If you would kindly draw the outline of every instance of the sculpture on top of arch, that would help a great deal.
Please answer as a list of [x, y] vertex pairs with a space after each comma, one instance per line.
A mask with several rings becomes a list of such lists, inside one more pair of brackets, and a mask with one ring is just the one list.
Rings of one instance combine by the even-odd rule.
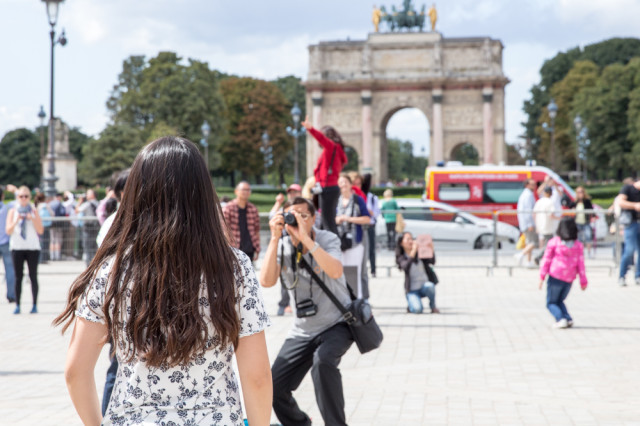
[[426, 21], [426, 17], [429, 16], [431, 27], [431, 31], [435, 31], [435, 26], [437, 19], [437, 14], [434, 3], [427, 13], [426, 9], [426, 5], [423, 4], [419, 12], [415, 8], [411, 0], [403, 0], [403, 4], [399, 10], [395, 5], [391, 5], [391, 9], [388, 13], [384, 5], [378, 8], [375, 5], [372, 20], [374, 26], [375, 32], [379, 32], [379, 23], [384, 22], [389, 32], [399, 32], [405, 29], [409, 31], [416, 29], [422, 32]]

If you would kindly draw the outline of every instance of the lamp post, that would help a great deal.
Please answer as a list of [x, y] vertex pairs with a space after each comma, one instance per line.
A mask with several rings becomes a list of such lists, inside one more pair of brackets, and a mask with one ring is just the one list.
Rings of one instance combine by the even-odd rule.
[[582, 169], [583, 181], [587, 181], [587, 148], [590, 143], [588, 136], [588, 128], [582, 124], [583, 122], [579, 114], [574, 118], [574, 124], [576, 131], [576, 160], [577, 164], [576, 169], [577, 174], [579, 175], [580, 169], [578, 166], [579, 161], [582, 160]]
[[269, 146], [270, 138], [268, 133], [265, 129], [261, 137], [262, 145], [259, 150], [263, 153], [264, 159], [264, 164], [265, 184], [268, 184], [268, 167], [273, 164], [273, 159], [272, 148], [273, 147]]
[[50, 100], [49, 135], [48, 176], [44, 178], [45, 184], [45, 194], [52, 197], [56, 195], [56, 190], [55, 183], [58, 179], [55, 174], [54, 122], [55, 124], [54, 105], [54, 50], [55, 44], [65, 45], [67, 41], [65, 35], [64, 28], [58, 39], [55, 38], [55, 26], [57, 22], [59, 6], [64, 0], [42, 0], [46, 5], [48, 20], [50, 25], [51, 53], [50, 80]]
[[[44, 140], [44, 134], [43, 130], [44, 124], [44, 120], [46, 116], [46, 114], [42, 105], [41, 104], [40, 110], [38, 113], [38, 117], [40, 120], [40, 125], [39, 129], [40, 135], [40, 160], [41, 164], [44, 159], [45, 155]], [[44, 167], [42, 168], [43, 172], [43, 176], [44, 174]]]
[[209, 161], [208, 149], [209, 145], [208, 141], [209, 135], [210, 137], [211, 128], [206, 119], [201, 126], [201, 130], [203, 137], [199, 143], [204, 147], [204, 156], [208, 173], [210, 174]]
[[550, 151], [552, 170], [556, 171], [555, 139], [554, 129], [555, 120], [558, 111], [558, 107], [553, 98], [552, 98], [549, 103], [547, 107], [550, 120], [550, 125], [545, 122], [542, 126], [544, 130], [550, 133]]
[[299, 127], [300, 120], [301, 116], [301, 111], [299, 107], [297, 102], [296, 102], [290, 112], [293, 120], [294, 125], [293, 127], [289, 126], [286, 129], [287, 133], [294, 137], [294, 183], [300, 184], [299, 167], [299, 137], [305, 134], [306, 130], [304, 127], [300, 128]]

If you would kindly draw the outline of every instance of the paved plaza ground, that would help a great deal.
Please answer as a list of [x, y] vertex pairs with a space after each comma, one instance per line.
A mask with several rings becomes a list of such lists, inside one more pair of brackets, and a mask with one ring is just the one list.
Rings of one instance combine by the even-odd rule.
[[[461, 267], [478, 263], [469, 258], [446, 253], [441, 262], [454, 267], [436, 269], [442, 282], [437, 288], [437, 301], [442, 314], [408, 315], [403, 292], [403, 275], [393, 268], [389, 278], [383, 270], [371, 283], [371, 300], [376, 318], [385, 335], [383, 346], [371, 354], [360, 355], [354, 346], [343, 359], [341, 366], [345, 390], [347, 419], [350, 425], [497, 425], [640, 425], [640, 286], [617, 287], [615, 278], [605, 268], [588, 270], [590, 287], [583, 293], [576, 284], [568, 297], [568, 306], [575, 320], [574, 329], [551, 330], [552, 318], [545, 308], [545, 292], [537, 289], [538, 278], [536, 270], [516, 269], [511, 277], [503, 268], [488, 276], [485, 269]], [[68, 286], [84, 266], [79, 261], [41, 266], [39, 315], [12, 315], [13, 306], [3, 302], [0, 309], [0, 425], [69, 425], [80, 424], [67, 393], [63, 376], [64, 358], [69, 335], [63, 337], [49, 323], [62, 308]], [[293, 318], [275, 316], [280, 290], [276, 287], [263, 292], [273, 323], [267, 334], [270, 356], [273, 361]], [[308, 376], [295, 394], [300, 404], [318, 424], [323, 424], [315, 402], [311, 380]], [[104, 376], [108, 363], [105, 349], [96, 370], [96, 378], [101, 394]], [[23, 289], [23, 302], [26, 312], [30, 307], [30, 289]], [[388, 252], [378, 262], [388, 265], [393, 262]]]

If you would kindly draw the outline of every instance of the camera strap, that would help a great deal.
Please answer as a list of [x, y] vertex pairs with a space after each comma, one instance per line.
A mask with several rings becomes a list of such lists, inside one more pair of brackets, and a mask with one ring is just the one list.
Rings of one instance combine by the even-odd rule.
[[[334, 295], [306, 261], [304, 258], [302, 258], [300, 264], [303, 268], [307, 270], [311, 276], [343, 315], [343, 318], [349, 323], [355, 321], [355, 319], [349, 310], [343, 306], [341, 302]], [[345, 283], [350, 295], [351, 301], [356, 300], [356, 297], [353, 292], [351, 288], [345, 278]]]
[[337, 147], [337, 143], [333, 143], [335, 144], [334, 147], [332, 154], [331, 160], [329, 164], [328, 171], [328, 175], [332, 175], [333, 173], [333, 163], [335, 158]]

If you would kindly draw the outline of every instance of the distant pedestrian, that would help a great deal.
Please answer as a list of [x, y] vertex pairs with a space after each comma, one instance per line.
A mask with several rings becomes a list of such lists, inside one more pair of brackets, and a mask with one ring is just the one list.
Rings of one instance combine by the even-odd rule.
[[7, 185], [6, 188], [0, 184], [0, 254], [2, 257], [5, 273], [6, 289], [6, 296], [9, 303], [14, 303], [16, 298], [15, 293], [15, 274], [12, 257], [10, 249], [10, 236], [6, 232], [6, 226], [8, 213], [15, 205], [17, 201], [12, 201], [7, 204], [4, 203], [5, 190], [16, 193], [17, 189], [14, 185]]
[[593, 230], [591, 222], [595, 215], [588, 210], [593, 210], [593, 204], [584, 187], [580, 186], [575, 189], [576, 196], [576, 200], [569, 205], [569, 207], [576, 210], [575, 220], [578, 230], [578, 239], [582, 242], [585, 247], [589, 257], [593, 256]]
[[[52, 221], [52, 225], [50, 229], [50, 241], [49, 252], [50, 260], [61, 260], [62, 254], [61, 254], [63, 238], [64, 234], [68, 228], [68, 222], [61, 220]], [[58, 193], [53, 199], [49, 201], [49, 206], [56, 218], [63, 218], [67, 216], [67, 211], [62, 201], [63, 193]]]
[[371, 276], [376, 278], [376, 224], [381, 212], [378, 197], [371, 191], [372, 181], [372, 175], [368, 173], [363, 176], [363, 182], [362, 189], [366, 196], [366, 200], [367, 208], [371, 217], [369, 226], [366, 227], [367, 239], [368, 261], [369, 261]]
[[535, 259], [535, 263], [538, 264], [544, 253], [547, 242], [553, 237], [557, 227], [557, 219], [561, 214], [560, 212], [556, 213], [554, 204], [551, 198], [552, 192], [552, 187], [545, 187], [540, 198], [536, 202], [533, 209], [534, 213], [535, 227], [539, 240], [540, 253]]
[[313, 192], [319, 194], [319, 205], [321, 213], [323, 229], [329, 230], [338, 235], [338, 230], [335, 219], [338, 200], [340, 196], [340, 190], [338, 186], [338, 179], [343, 168], [348, 162], [344, 149], [344, 143], [339, 133], [332, 126], [325, 126], [319, 131], [315, 129], [309, 121], [308, 117], [301, 123], [320, 145], [323, 150], [314, 169], [314, 176], [316, 181], [316, 185]]
[[387, 242], [389, 250], [393, 250], [395, 246], [396, 232], [395, 228], [396, 228], [397, 213], [394, 211], [398, 210], [398, 205], [396, 201], [393, 197], [393, 191], [390, 189], [386, 189], [383, 194], [384, 200], [381, 209], [382, 215], [385, 221], [387, 233]]
[[521, 252], [515, 255], [518, 262], [521, 265], [525, 256], [527, 257], [527, 267], [531, 268], [535, 268], [535, 264], [531, 261], [531, 254], [538, 242], [538, 238], [535, 229], [535, 222], [533, 216], [533, 210], [536, 202], [534, 193], [536, 189], [536, 181], [532, 179], [527, 179], [524, 183], [524, 189], [518, 200], [517, 207], [517, 216], [520, 230], [525, 236], [525, 246]]
[[[88, 267], [97, 250], [96, 238], [98, 234], [100, 227], [99, 221], [96, 219], [86, 219], [81, 221], [83, 253], [83, 259]], [[85, 196], [79, 199], [76, 209], [76, 213], [86, 218], [97, 217], [97, 210], [99, 205], [93, 189], [88, 189]]]
[[[640, 248], [640, 225], [638, 222], [640, 206], [640, 180], [636, 180], [633, 184], [624, 185], [616, 199], [616, 201], [621, 208], [621, 212], [619, 220], [620, 224], [624, 226], [624, 248], [620, 264], [618, 284], [621, 286], [626, 286], [625, 275], [631, 264], [634, 255]], [[640, 286], [640, 252], [635, 263], [635, 283]]]
[[432, 313], [436, 314], [440, 312], [436, 305], [436, 289], [435, 287], [438, 283], [438, 278], [430, 265], [435, 265], [435, 255], [432, 242], [430, 248], [433, 256], [429, 258], [419, 258], [418, 248], [418, 243], [409, 232], [404, 232], [398, 239], [396, 249], [396, 262], [398, 266], [405, 274], [404, 289], [408, 305], [407, 312], [417, 314], [422, 313], [424, 309], [421, 299], [426, 297], [429, 301], [429, 306]]
[[363, 286], [362, 277], [362, 265], [365, 254], [365, 248], [363, 242], [364, 235], [363, 226], [369, 224], [370, 218], [365, 201], [359, 196], [353, 193], [351, 181], [347, 175], [344, 174], [339, 177], [338, 183], [340, 190], [340, 196], [337, 208], [336, 218], [336, 222], [338, 229], [338, 235], [341, 241], [342, 257], [342, 262], [344, 266], [357, 266], [357, 283], [350, 283], [355, 294], [361, 299], [369, 299], [369, 292], [367, 287]]
[[248, 182], [242, 181], [236, 186], [235, 191], [236, 198], [227, 204], [223, 210], [224, 217], [231, 233], [231, 239], [230, 244], [234, 247], [239, 249], [249, 256], [252, 261], [257, 260], [261, 248], [260, 243], [260, 221], [257, 207], [249, 201], [251, 193], [251, 187]]
[[16, 307], [13, 314], [20, 314], [21, 310], [20, 305], [21, 300], [22, 282], [24, 274], [24, 263], [27, 263], [31, 285], [33, 303], [31, 313], [37, 313], [38, 279], [38, 266], [41, 247], [39, 237], [43, 232], [42, 222], [37, 210], [30, 202], [31, 195], [28, 187], [22, 185], [17, 192], [18, 203], [8, 213], [6, 224], [6, 232], [10, 236], [10, 247], [15, 273]]
[[575, 277], [579, 274], [581, 289], [585, 290], [588, 283], [585, 270], [583, 247], [582, 243], [578, 240], [578, 230], [574, 219], [570, 217], [565, 217], [560, 221], [557, 231], [557, 235], [548, 242], [540, 268], [540, 276], [539, 289], [541, 289], [547, 274], [547, 308], [556, 320], [553, 328], [565, 328], [573, 326], [573, 319], [569, 314], [564, 301], [568, 295]]
[[41, 250], [39, 263], [45, 263], [49, 261], [50, 234], [50, 230], [53, 222], [49, 219], [54, 215], [48, 204], [44, 193], [40, 192], [35, 195], [34, 202], [36, 208], [41, 217], [44, 230], [41, 236]]

